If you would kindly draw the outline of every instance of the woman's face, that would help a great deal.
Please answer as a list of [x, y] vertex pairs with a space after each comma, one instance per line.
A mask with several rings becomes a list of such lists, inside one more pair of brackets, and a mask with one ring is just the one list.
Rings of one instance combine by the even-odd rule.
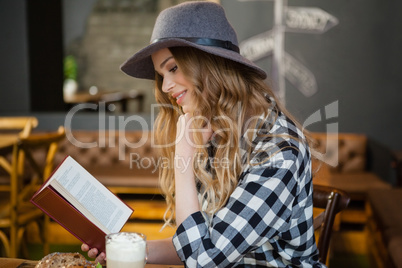
[[187, 79], [179, 68], [172, 54], [168, 48], [164, 48], [152, 54], [152, 59], [154, 66], [156, 72], [161, 76], [163, 80], [162, 85], [162, 91], [169, 95], [173, 98], [176, 99], [176, 103], [181, 106], [184, 113], [190, 113], [194, 111], [194, 93], [193, 84]]

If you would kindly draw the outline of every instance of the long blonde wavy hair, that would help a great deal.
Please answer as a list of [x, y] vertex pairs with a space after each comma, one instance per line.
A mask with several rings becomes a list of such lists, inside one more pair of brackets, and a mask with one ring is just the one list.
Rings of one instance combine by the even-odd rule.
[[[202, 146], [202, 138], [201, 133], [194, 133], [194, 140], [197, 145], [196, 154], [192, 164], [197, 184], [200, 190], [200, 206], [207, 214], [211, 215], [224, 206], [237, 185], [239, 177], [242, 171], [242, 165], [240, 157], [240, 136], [248, 129], [256, 129], [257, 119], [253, 120], [245, 127], [245, 122], [250, 118], [257, 118], [262, 115], [267, 116], [268, 110], [273, 108], [271, 101], [267, 100], [267, 96], [276, 99], [270, 88], [256, 72], [238, 63], [188, 47], [174, 47], [169, 48], [175, 59], [177, 66], [185, 76], [194, 86], [195, 101], [193, 118], [200, 118], [193, 121], [193, 128], [200, 129], [204, 127], [207, 119], [214, 133], [214, 161], [225, 161], [226, 165], [212, 165], [208, 160], [208, 154], [206, 146]], [[175, 210], [175, 185], [173, 164], [174, 160], [176, 129], [176, 124], [181, 111], [175, 100], [162, 91], [162, 77], [156, 73], [155, 96], [160, 108], [154, 127], [155, 141], [160, 147], [161, 158], [166, 160], [168, 164], [160, 165], [159, 174], [161, 189], [167, 203], [167, 210], [165, 214], [166, 225], [174, 222]], [[277, 109], [287, 114], [283, 107], [276, 101]], [[207, 205], [203, 207], [204, 200]]]

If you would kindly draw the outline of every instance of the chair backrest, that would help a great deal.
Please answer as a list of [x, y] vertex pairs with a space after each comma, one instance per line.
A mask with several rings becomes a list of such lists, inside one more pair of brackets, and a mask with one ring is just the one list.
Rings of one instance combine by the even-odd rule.
[[20, 137], [26, 137], [30, 134], [31, 130], [37, 126], [38, 122], [37, 118], [33, 117], [0, 117], [0, 130], [10, 130], [21, 131], [20, 133]]
[[319, 252], [319, 258], [322, 263], [326, 263], [331, 238], [336, 214], [344, 209], [348, 206], [350, 199], [349, 195], [343, 191], [328, 186], [314, 185], [313, 188], [313, 204], [314, 208], [324, 209], [324, 211], [314, 218], [314, 229], [315, 231], [320, 229], [320, 233], [319, 238], [317, 245]]
[[[3, 207], [4, 211], [10, 210], [10, 217], [16, 219], [21, 210], [25, 210], [26, 206], [32, 206], [29, 201], [32, 195], [50, 174], [53, 168], [53, 162], [59, 142], [65, 137], [65, 132], [64, 127], [60, 127], [58, 131], [56, 132], [40, 134], [32, 134], [24, 138], [19, 138], [13, 149], [12, 153], [9, 195], [10, 197], [9, 207]], [[37, 157], [36, 152], [41, 151], [43, 157]], [[22, 160], [22, 170], [20, 170], [20, 163]]]
[[[48, 178], [53, 169], [53, 162], [56, 151], [61, 140], [65, 138], [65, 131], [64, 127], [60, 127], [58, 131], [52, 132], [31, 134], [25, 137], [20, 136], [13, 142], [11, 156], [11, 161], [9, 161], [10, 179], [9, 188], [6, 193], [0, 195], [3, 201], [8, 201], [2, 205], [0, 211], [0, 241], [4, 246], [6, 255], [13, 258], [17, 257], [22, 244], [23, 236], [26, 226], [32, 222], [38, 222], [41, 236], [45, 237], [46, 222], [48, 222], [42, 211], [39, 210], [29, 202], [32, 196], [42, 184], [44, 180]], [[48, 247], [46, 246], [44, 252], [48, 252]], [[44, 245], [47, 245], [45, 238]]]
[[[0, 138], [2, 141], [0, 144], [1, 148], [0, 149], [1, 153], [0, 158], [0, 166], [2, 173], [6, 172], [7, 176], [0, 177], [5, 180], [0, 183], [0, 191], [10, 191], [10, 182], [9, 178], [12, 174], [12, 170], [13, 168], [11, 164], [12, 159], [7, 159], [7, 155], [11, 156], [14, 145], [16, 145], [17, 140], [21, 138], [26, 138], [30, 135], [32, 131], [38, 124], [37, 118], [33, 117], [0, 117]], [[24, 154], [25, 153], [21, 152], [20, 153], [17, 166], [19, 175], [23, 172]]]
[[[59, 144], [65, 137], [65, 129], [61, 126], [57, 131], [48, 133], [32, 134], [25, 138], [20, 138], [17, 146], [19, 151], [24, 153], [27, 164], [30, 168], [31, 178], [29, 182], [30, 186], [25, 185], [24, 190], [18, 189], [20, 198], [19, 202], [25, 199], [29, 200], [31, 195], [36, 191], [37, 186], [42, 184], [50, 175], [53, 170], [54, 162], [54, 158]], [[38, 157], [36, 154], [41, 148], [43, 152], [43, 158]]]

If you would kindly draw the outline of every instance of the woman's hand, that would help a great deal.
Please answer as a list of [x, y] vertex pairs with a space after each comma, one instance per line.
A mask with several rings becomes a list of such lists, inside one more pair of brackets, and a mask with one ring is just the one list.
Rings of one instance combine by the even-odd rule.
[[102, 265], [106, 265], [106, 254], [103, 252], [100, 253], [98, 257], [98, 250], [95, 248], [90, 249], [90, 247], [86, 244], [82, 244], [81, 246], [81, 250], [85, 252], [88, 252], [88, 256], [91, 258], [95, 258], [95, 263], [99, 263], [98, 262]]
[[179, 117], [177, 124], [177, 129], [175, 153], [175, 161], [174, 165], [175, 175], [175, 192], [176, 214], [176, 225], [178, 226], [190, 215], [200, 210], [198, 199], [194, 173], [192, 164], [197, 145], [194, 142], [193, 134], [196, 132], [202, 132], [203, 144], [206, 144], [212, 134], [209, 122], [205, 122], [206, 126], [202, 129], [193, 129], [192, 124], [193, 120], [189, 114], [186, 114]]
[[212, 130], [211, 130], [209, 122], [205, 121], [205, 127], [201, 129], [193, 129], [193, 120], [196, 119], [189, 116], [191, 115], [187, 113], [180, 116], [177, 123], [176, 139], [175, 158], [177, 165], [175, 167], [177, 171], [185, 172], [187, 168], [191, 167], [192, 160], [197, 146], [194, 141], [194, 133], [201, 132], [203, 140], [202, 145], [206, 144], [212, 135]]

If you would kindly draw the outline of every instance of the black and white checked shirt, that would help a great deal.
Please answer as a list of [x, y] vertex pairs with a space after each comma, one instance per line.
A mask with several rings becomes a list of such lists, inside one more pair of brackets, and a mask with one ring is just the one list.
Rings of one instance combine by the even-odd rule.
[[[267, 135], [255, 135], [251, 145], [247, 142], [247, 138], [243, 135], [241, 149], [242, 159], [245, 167], [239, 179], [238, 185], [223, 208], [216, 212], [210, 220], [204, 212], [197, 212], [189, 216], [178, 228], [173, 238], [174, 245], [179, 256], [187, 267], [326, 267], [318, 261], [318, 252], [316, 247], [313, 226], [313, 218], [311, 160], [309, 149], [303, 134], [287, 116], [280, 112], [274, 123], [262, 118], [264, 126], [261, 130], [265, 134], [283, 134], [280, 138]], [[246, 150], [249, 145], [253, 147], [249, 163], [246, 158]]]

